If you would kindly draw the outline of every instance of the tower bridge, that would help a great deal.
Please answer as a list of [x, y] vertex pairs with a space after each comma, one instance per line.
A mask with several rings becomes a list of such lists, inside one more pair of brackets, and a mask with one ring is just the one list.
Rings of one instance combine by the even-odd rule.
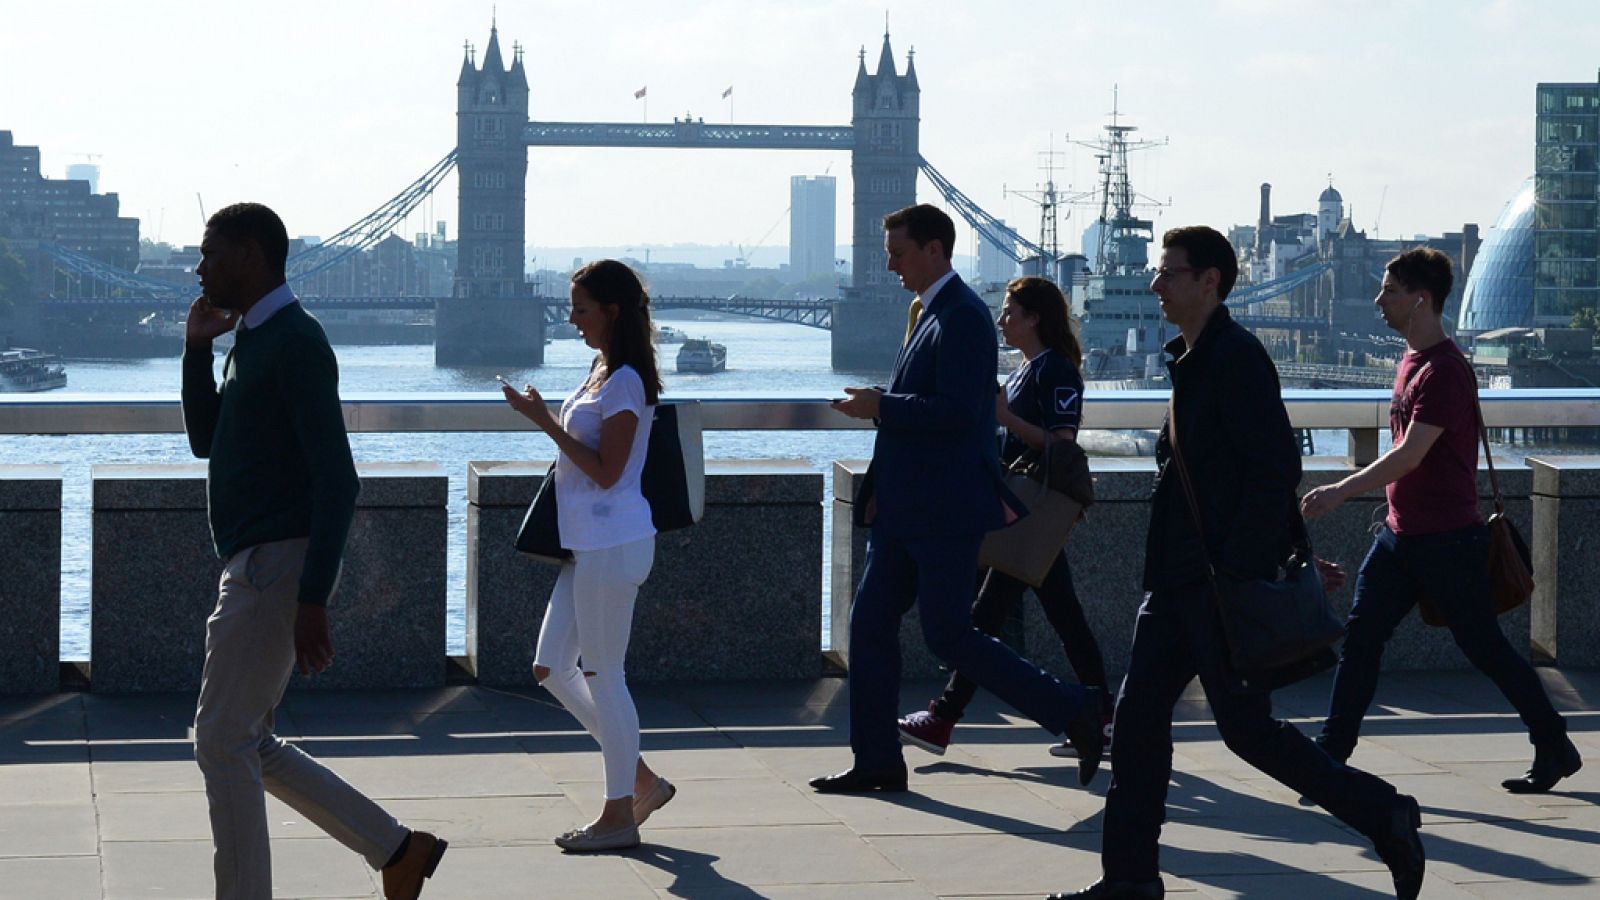
[[[529, 119], [530, 91], [519, 46], [507, 67], [493, 26], [480, 64], [469, 45], [457, 80], [458, 258], [454, 296], [437, 306], [435, 360], [444, 364], [490, 364], [527, 359], [529, 347], [541, 348], [546, 317], [523, 281], [528, 151], [538, 147], [833, 150], [850, 152], [853, 190], [852, 281], [845, 300], [835, 303], [825, 317], [833, 331], [833, 366], [858, 370], [889, 369], [904, 325], [905, 291], [887, 274], [880, 223], [886, 214], [915, 203], [919, 166], [920, 90], [912, 57], [901, 74], [894, 60], [889, 35], [885, 32], [875, 71], [869, 73], [862, 49], [853, 87], [849, 125], [715, 124], [687, 118], [667, 123], [543, 122]], [[767, 301], [758, 308], [815, 324], [824, 320], [821, 310], [778, 307]]]
[[[920, 150], [920, 88], [912, 55], [900, 72], [886, 31], [874, 71], [869, 72], [863, 47], [851, 92], [849, 125], [723, 124], [688, 118], [660, 123], [550, 122], [529, 119], [530, 92], [520, 46], [507, 67], [493, 26], [481, 65], [469, 44], [457, 80], [457, 145], [411, 185], [323, 243], [290, 257], [290, 284], [303, 282], [390, 236], [453, 169], [458, 175], [458, 235], [455, 279], [450, 297], [360, 296], [306, 298], [311, 309], [435, 310], [435, 362], [451, 366], [542, 362], [545, 325], [564, 319], [566, 300], [538, 296], [524, 275], [528, 153], [538, 147], [849, 151], [852, 183], [852, 279], [842, 301], [777, 301], [748, 298], [678, 297], [653, 299], [656, 308], [699, 308], [830, 329], [834, 368], [860, 371], [890, 369], [904, 329], [906, 293], [886, 267], [880, 223], [886, 214], [917, 202], [917, 177], [922, 173], [958, 215], [986, 237], [1032, 250], [1040, 249], [978, 206], [922, 157]], [[142, 311], [186, 310], [195, 288], [141, 277], [60, 247], [40, 247], [55, 268], [57, 289], [45, 302], [54, 307], [135, 306]], [[1245, 311], [1319, 274], [1321, 269], [1242, 289], [1230, 302], [1248, 325], [1261, 328], [1318, 329], [1327, 325], [1315, 319]]]

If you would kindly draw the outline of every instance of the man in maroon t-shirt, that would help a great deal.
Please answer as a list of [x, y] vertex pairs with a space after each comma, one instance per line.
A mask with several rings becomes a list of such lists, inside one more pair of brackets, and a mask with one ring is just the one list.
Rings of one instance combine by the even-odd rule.
[[1478, 435], [1475, 376], [1462, 353], [1443, 331], [1442, 311], [1453, 282], [1449, 257], [1431, 248], [1413, 248], [1389, 261], [1376, 304], [1386, 324], [1405, 338], [1408, 350], [1398, 367], [1390, 414], [1393, 448], [1369, 466], [1335, 484], [1309, 491], [1300, 504], [1306, 519], [1324, 515], [1351, 497], [1384, 485], [1390, 511], [1361, 567], [1327, 719], [1317, 740], [1334, 759], [1347, 760], [1355, 748], [1361, 723], [1375, 693], [1384, 643], [1423, 594], [1442, 612], [1457, 644], [1474, 666], [1490, 677], [1527, 725], [1535, 751], [1534, 763], [1525, 775], [1501, 783], [1513, 793], [1542, 793], [1581, 767], [1582, 760], [1530, 663], [1513, 649], [1499, 627], [1489, 596], [1487, 530], [1479, 514], [1476, 482]]

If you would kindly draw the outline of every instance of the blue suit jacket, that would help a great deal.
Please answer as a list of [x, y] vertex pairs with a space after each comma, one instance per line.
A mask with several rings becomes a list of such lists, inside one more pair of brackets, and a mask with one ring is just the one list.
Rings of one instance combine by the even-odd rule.
[[897, 358], [888, 389], [882, 398], [872, 461], [856, 496], [856, 522], [895, 537], [912, 538], [979, 533], [1004, 525], [1006, 506], [1021, 516], [1026, 509], [1004, 485], [996, 442], [997, 336], [988, 309], [975, 293], [956, 275], [935, 294]]

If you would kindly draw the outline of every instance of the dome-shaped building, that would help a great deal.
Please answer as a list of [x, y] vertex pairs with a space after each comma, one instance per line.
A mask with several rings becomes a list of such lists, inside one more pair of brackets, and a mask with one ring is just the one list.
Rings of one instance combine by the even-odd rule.
[[1487, 235], [1473, 262], [1463, 293], [1457, 332], [1465, 336], [1511, 327], [1531, 327], [1533, 314], [1535, 179], [1531, 175], [1502, 210]]
[[1342, 196], [1331, 184], [1319, 195], [1316, 225], [1316, 237], [1319, 242], [1326, 240], [1336, 232], [1344, 215]]

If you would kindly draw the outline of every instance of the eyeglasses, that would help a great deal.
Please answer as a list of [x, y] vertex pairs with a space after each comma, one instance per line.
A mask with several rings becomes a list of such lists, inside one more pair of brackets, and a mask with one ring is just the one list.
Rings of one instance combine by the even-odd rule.
[[1160, 267], [1155, 270], [1155, 274], [1157, 278], [1167, 278], [1179, 273], [1193, 273], [1199, 270], [1189, 266], [1175, 266], [1173, 267]]

